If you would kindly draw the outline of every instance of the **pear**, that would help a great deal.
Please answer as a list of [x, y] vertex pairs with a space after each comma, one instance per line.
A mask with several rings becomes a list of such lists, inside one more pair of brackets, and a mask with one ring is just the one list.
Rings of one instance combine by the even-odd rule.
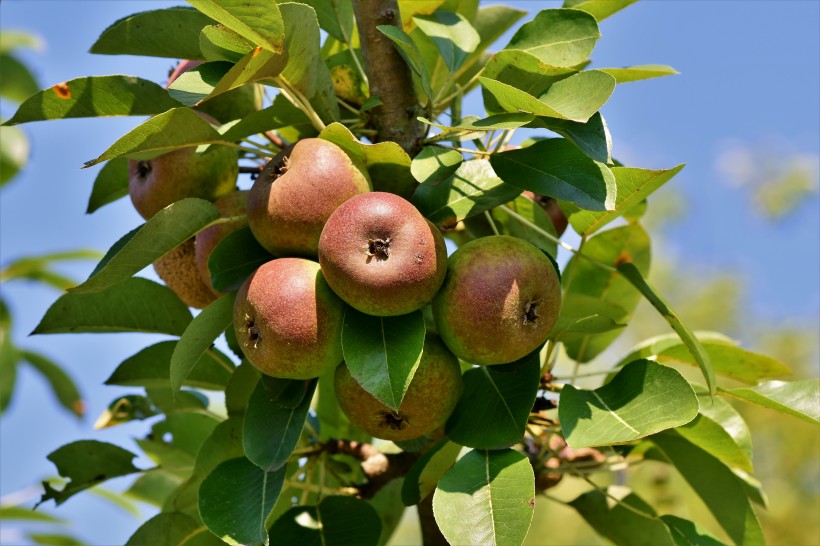
[[350, 421], [372, 436], [393, 441], [404, 441], [414, 439], [433, 432], [444, 424], [454, 409], [464, 389], [460, 366], [456, 357], [448, 350], [437, 336], [428, 334], [425, 339], [421, 360], [397, 412], [380, 402], [361, 387], [351, 375], [345, 363], [339, 366], [335, 374], [335, 390], [340, 406]]
[[217, 298], [209, 285], [205, 283], [199, 273], [196, 263], [195, 240], [191, 238], [170, 251], [154, 262], [154, 268], [157, 274], [166, 284], [187, 306], [201, 309], [205, 307]]
[[545, 342], [558, 317], [561, 304], [561, 290], [558, 275], [550, 259], [534, 245], [519, 238], [501, 235], [480, 238], [465, 244], [449, 257], [446, 280], [433, 301], [433, 314], [438, 331], [447, 347], [459, 358], [472, 364], [487, 365], [510, 363], [527, 355]]
[[345, 305], [329, 288], [316, 262], [299, 258], [281, 258], [264, 263], [241, 286], [236, 296], [233, 314], [236, 337], [242, 351], [254, 367], [262, 373], [273, 377], [293, 379], [308, 379], [320, 376], [324, 371], [332, 371], [342, 360], [341, 334]]
[[319, 261], [329, 285], [345, 302], [364, 313], [377, 316], [392, 316], [410, 313], [430, 303], [444, 280], [447, 266], [446, 246], [440, 231], [409, 202], [394, 194], [381, 192], [372, 192], [353, 197], [340, 206], [329, 218], [319, 240]]
[[237, 218], [228, 222], [211, 226], [199, 232], [195, 237], [196, 266], [203, 281], [215, 294], [222, 295], [212, 287], [208, 261], [215, 247], [230, 233], [248, 225], [246, 214], [248, 191], [234, 191], [216, 200], [213, 204], [223, 218]]
[[268, 163], [251, 188], [248, 203], [248, 214], [249, 224], [254, 236], [265, 249], [277, 256], [299, 256], [316, 257], [319, 238], [326, 221], [337, 207], [353, 196], [370, 191], [371, 187], [366, 171], [360, 170], [340, 147], [330, 142], [316, 138], [302, 139], [295, 144], [289, 154], [282, 154]]

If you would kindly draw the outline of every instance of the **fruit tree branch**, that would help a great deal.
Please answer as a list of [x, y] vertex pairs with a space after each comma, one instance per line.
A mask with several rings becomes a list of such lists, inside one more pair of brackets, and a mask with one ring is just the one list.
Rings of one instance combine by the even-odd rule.
[[425, 133], [425, 126], [415, 118], [423, 113], [416, 97], [410, 70], [390, 40], [376, 28], [380, 25], [393, 25], [401, 27], [400, 15], [397, 0], [355, 0], [354, 5], [355, 16], [360, 35], [361, 47], [370, 86], [370, 94], [381, 99], [381, 105], [373, 109], [373, 123], [377, 131], [374, 141], [392, 140], [396, 142], [406, 151], [412, 155], [416, 152]]

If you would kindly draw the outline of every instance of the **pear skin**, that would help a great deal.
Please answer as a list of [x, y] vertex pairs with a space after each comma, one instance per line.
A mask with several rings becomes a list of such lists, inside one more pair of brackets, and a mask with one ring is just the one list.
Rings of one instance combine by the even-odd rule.
[[170, 251], [154, 262], [154, 268], [157, 274], [166, 284], [185, 304], [191, 307], [202, 309], [216, 299], [216, 295], [202, 279], [196, 264], [195, 239], [191, 238]]
[[238, 218], [227, 222], [209, 227], [199, 232], [195, 237], [196, 266], [203, 281], [216, 295], [222, 294], [215, 290], [211, 283], [210, 272], [208, 268], [208, 260], [215, 247], [230, 233], [248, 225], [246, 214], [248, 191], [235, 191], [217, 199], [214, 203], [215, 208], [219, 211], [221, 218]]

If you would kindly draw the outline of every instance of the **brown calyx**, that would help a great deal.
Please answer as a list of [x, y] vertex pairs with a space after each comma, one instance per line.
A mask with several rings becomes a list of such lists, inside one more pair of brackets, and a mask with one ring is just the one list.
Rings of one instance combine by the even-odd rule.
[[374, 258], [378, 261], [384, 261], [388, 259], [390, 255], [390, 246], [391, 240], [389, 237], [385, 239], [369, 239], [367, 247], [367, 254], [368, 258]]
[[409, 421], [406, 416], [403, 416], [397, 413], [389, 412], [385, 412], [383, 415], [384, 422], [387, 427], [393, 430], [402, 430], [409, 426]]
[[533, 301], [525, 304], [523, 312], [523, 324], [530, 324], [534, 327], [537, 326], [537, 321], [540, 316], [536, 310], [537, 305], [538, 301]]

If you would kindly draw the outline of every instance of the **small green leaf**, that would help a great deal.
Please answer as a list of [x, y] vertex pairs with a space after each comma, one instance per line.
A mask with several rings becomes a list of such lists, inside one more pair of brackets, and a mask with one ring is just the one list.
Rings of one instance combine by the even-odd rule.
[[[106, 385], [139, 386], [151, 388], [170, 388], [170, 363], [177, 341], [164, 341], [147, 347], [125, 360], [119, 365], [105, 382]], [[232, 375], [233, 363], [227, 356], [213, 348], [209, 348], [199, 359], [183, 383], [184, 385], [205, 390], [224, 390]]]
[[696, 445], [719, 460], [732, 470], [738, 469], [749, 474], [753, 473], [752, 462], [748, 455], [743, 449], [720, 424], [703, 414], [699, 414], [695, 419], [683, 426], [677, 427], [675, 431], [690, 442]]
[[679, 74], [679, 72], [670, 66], [662, 65], [640, 65], [622, 68], [606, 68], [598, 69], [613, 76], [618, 84], [660, 77]]
[[499, 546], [518, 545], [523, 543], [532, 520], [535, 496], [533, 471], [529, 460], [519, 452], [507, 449], [498, 451], [471, 451], [461, 458], [439, 482], [433, 497], [433, 509], [436, 522], [445, 538], [452, 544], [481, 546], [491, 544]]
[[195, 145], [224, 143], [225, 141], [219, 133], [193, 110], [186, 107], [174, 108], [149, 119], [119, 139], [97, 158], [85, 163], [86, 168], [104, 161], [123, 156], [132, 159], [151, 159], [170, 151]]
[[582, 10], [594, 16], [597, 21], [601, 21], [619, 11], [638, 1], [636, 0], [565, 0], [562, 7]]
[[431, 80], [429, 71], [421, 52], [413, 40], [400, 28], [390, 25], [380, 25], [375, 27], [383, 34], [392, 41], [397, 50], [410, 68], [419, 78], [421, 82], [422, 88], [428, 101], [431, 101], [433, 97], [433, 92], [431, 88]]
[[[490, 213], [495, 224], [500, 234], [518, 237], [530, 242], [554, 258], [557, 254], [557, 244], [554, 238], [546, 237], [543, 232], [550, 234], [557, 238], [557, 233], [550, 217], [535, 201], [524, 195], [520, 195], [510, 202], [492, 209]], [[482, 220], [479, 216], [476, 220]]]
[[286, 464], [300, 438], [316, 386], [316, 380], [285, 380], [288, 384], [307, 385], [307, 390], [297, 404], [289, 409], [279, 404], [262, 379], [257, 385], [250, 398], [245, 416], [243, 430], [243, 443], [246, 456], [249, 460], [267, 472], [275, 471]]
[[230, 233], [219, 242], [210, 255], [208, 262], [208, 267], [211, 274], [211, 283], [215, 289], [224, 292], [237, 290], [249, 275], [260, 266], [275, 258], [264, 249], [256, 240], [247, 226]]
[[664, 515], [660, 518], [667, 526], [671, 534], [676, 546], [725, 546], [724, 544], [708, 532], [695, 523], [673, 515]]
[[170, 373], [171, 387], [174, 391], [178, 391], [192, 370], [200, 360], [216, 338], [232, 323], [233, 317], [234, 294], [225, 294], [204, 308], [191, 322], [185, 330], [175, 348], [170, 361]]
[[224, 139], [231, 142], [266, 131], [288, 127], [294, 127], [299, 135], [306, 137], [315, 136], [316, 132], [306, 115], [288, 102], [281, 94], [276, 96], [273, 105], [244, 117], [238, 122], [227, 129], [223, 134]]
[[683, 477], [700, 497], [735, 544], [760, 545], [764, 544], [764, 536], [758, 520], [749, 500], [744, 482], [716, 458], [701, 448], [685, 439], [675, 431], [665, 431], [652, 437], [652, 440], [669, 462], [674, 465]]
[[196, 198], [185, 198], [161, 210], [137, 230], [131, 232], [114, 244], [89, 277], [83, 284], [72, 289], [71, 292], [79, 294], [97, 292], [110, 287], [131, 277], [180, 244], [188, 240], [215, 220], [219, 219], [219, 212], [209, 201]]
[[116, 158], [106, 163], [102, 168], [95, 179], [92, 191], [87, 208], [86, 213], [89, 214], [106, 205], [128, 195], [129, 176], [128, 165], [128, 160], [125, 158]]
[[210, 95], [223, 77], [229, 72], [234, 65], [230, 62], [220, 61], [213, 61], [200, 64], [182, 73], [168, 86], [169, 94], [185, 106], [192, 107]]
[[51, 546], [85, 546], [85, 543], [70, 535], [59, 533], [55, 534], [47, 533], [27, 533], [27, 537], [36, 545]]
[[417, 118], [421, 121], [426, 124], [437, 127], [443, 130], [442, 135], [450, 135], [451, 133], [476, 132], [486, 132], [498, 130], [503, 130], [519, 128], [528, 124], [535, 120], [535, 116], [530, 114], [514, 113], [502, 113], [482, 119], [475, 119], [467, 121], [468, 118], [463, 118], [458, 125], [450, 126], [444, 125], [432, 122], [422, 117]]
[[168, 500], [180, 487], [183, 480], [171, 471], [155, 471], [138, 477], [124, 493], [123, 495], [129, 499], [149, 504], [158, 508], [162, 508]]
[[611, 170], [614, 176], [617, 189], [617, 195], [614, 210], [603, 212], [598, 212], [581, 210], [571, 205], [561, 205], [570, 223], [577, 233], [588, 236], [594, 233], [613, 220], [622, 215], [643, 201], [677, 174], [683, 169], [684, 163], [671, 169], [663, 170], [649, 170], [627, 167], [613, 167]]
[[203, 521], [210, 531], [223, 540], [233, 545], [260, 544], [269, 544], [265, 523], [276, 502], [285, 479], [286, 468], [282, 467], [277, 472], [265, 472], [243, 456], [222, 462], [203, 481], [199, 491], [199, 512]]
[[592, 210], [613, 210], [616, 202], [616, 184], [615, 177], [607, 166], [591, 159], [571, 143], [563, 139], [544, 139], [528, 147], [495, 154], [491, 157], [490, 162], [494, 170], [506, 182], [514, 186], [542, 195], [548, 195], [573, 202], [581, 207]]
[[125, 546], [215, 546], [223, 543], [216, 537], [209, 533], [208, 529], [189, 516], [179, 512], [162, 512], [147, 521], [139, 527], [129, 539]]
[[666, 320], [684, 343], [700, 368], [707, 382], [710, 392], [714, 394], [716, 390], [716, 382], [715, 373], [708, 355], [700, 342], [694, 334], [680, 319], [661, 296], [648, 284], [644, 276], [634, 264], [627, 262], [616, 265], [617, 271], [636, 287]]
[[537, 394], [540, 371], [539, 349], [513, 363], [502, 365], [480, 366], [467, 370], [463, 376], [465, 389], [446, 425], [446, 433], [449, 438], [464, 446], [482, 449], [498, 449], [510, 446], [521, 440]]
[[137, 420], [144, 420], [158, 414], [158, 410], [152, 404], [148, 397], [140, 395], [123, 395], [114, 399], [100, 415], [94, 423], [95, 430], [98, 430], [115, 426]]
[[116, 445], [92, 440], [81, 440], [63, 446], [49, 454], [47, 458], [56, 465], [59, 475], [69, 480], [62, 490], [57, 490], [47, 483], [43, 482], [45, 491], [37, 505], [52, 499], [59, 505], [75, 494], [109, 479], [141, 471], [131, 463], [136, 455]]
[[15, 505], [5, 505], [0, 507], [0, 520], [6, 522], [11, 520], [30, 521], [38, 521], [54, 523], [65, 523], [65, 520], [44, 512], [35, 511], [33, 508]]
[[25, 133], [16, 127], [12, 127], [0, 126], [0, 188], [16, 176], [19, 171], [24, 168], [28, 161], [30, 153], [30, 143]]
[[457, 13], [445, 11], [435, 11], [432, 15], [414, 17], [413, 20], [420, 30], [432, 40], [439, 52], [448, 70], [452, 75], [461, 66], [470, 54], [474, 52], [480, 41], [480, 36], [465, 17]]
[[415, 505], [432, 493], [441, 478], [454, 464], [462, 448], [463, 447], [444, 438], [425, 451], [422, 455], [411, 467], [404, 479], [401, 492], [402, 501], [405, 506]]
[[608, 384], [594, 390], [583, 390], [568, 384], [562, 388], [559, 406], [559, 417], [568, 444], [573, 448], [608, 445], [628, 442], [666, 429], [683, 425], [697, 417], [698, 407], [697, 397], [688, 382], [675, 370], [647, 360], [637, 360], [626, 365]]
[[397, 411], [420, 362], [426, 329], [421, 310], [407, 315], [392, 317], [372, 317], [347, 306], [345, 314], [342, 335], [342, 346], [345, 362], [351, 374], [364, 390], [389, 407]]
[[[540, 126], [555, 132], [574, 144], [583, 152], [595, 161], [608, 164], [612, 163], [611, 152], [612, 143], [607, 125], [600, 113], [596, 113], [585, 123], [541, 117], [536, 120], [533, 125]], [[618, 188], [618, 202], [622, 199], [622, 193], [617, 173], [613, 170]], [[620, 207], [616, 201], [616, 210]], [[628, 196], [628, 192], [623, 192]]]
[[674, 546], [670, 532], [660, 520], [652, 507], [625, 486], [610, 486], [603, 490], [593, 490], [579, 496], [569, 503], [586, 521], [596, 532], [618, 545], [631, 546]]
[[[171, 290], [164, 286], [144, 278], [130, 278], [101, 292], [82, 294], [67, 293], [60, 297], [48, 310], [32, 334], [74, 333], [89, 332], [107, 333], [120, 332], [145, 332], [181, 335], [192, 318], [190, 311]], [[125, 308], [128, 312], [122, 313]]]
[[461, 153], [455, 150], [442, 148], [435, 146], [425, 146], [412, 161], [411, 166], [411, 172], [416, 180], [420, 183], [425, 183], [430, 185], [434, 185], [448, 178], [459, 168], [463, 161], [463, 157]]
[[[247, 361], [243, 360], [239, 367], [237, 367], [229, 383], [226, 388], [225, 402], [227, 411], [229, 416], [244, 416], [251, 395], [261, 374]], [[229, 329], [233, 329], [232, 325]]]
[[170, 97], [167, 90], [153, 82], [132, 76], [113, 75], [80, 78], [57, 84], [30, 97], [22, 104], [12, 118], [4, 124], [11, 125], [29, 122], [56, 119], [110, 116], [139, 116], [159, 114], [173, 108], [179, 107], [180, 103]]
[[335, 0], [307, 0], [302, 3], [310, 5], [316, 12], [320, 27], [328, 33], [332, 37], [342, 42], [347, 42], [353, 35], [355, 23], [353, 4], [349, 2], [339, 2]]
[[26, 350], [20, 350], [20, 356], [32, 366], [48, 383], [58, 402], [67, 410], [79, 417], [84, 416], [85, 404], [78, 388], [70, 376], [58, 365], [49, 359], [37, 353]]
[[40, 86], [37, 82], [27, 66], [11, 55], [5, 54], [0, 54], [0, 71], [3, 75], [2, 81], [0, 81], [0, 97], [4, 98], [16, 103], [21, 103], [40, 90]]
[[[751, 352], [739, 347], [738, 342], [720, 334], [712, 332], [695, 332], [695, 335], [704, 349], [716, 374], [754, 385], [762, 379], [787, 375], [793, 372], [788, 366], [771, 357]], [[662, 364], [685, 364], [694, 366], [698, 363], [677, 334], [667, 334], [648, 339], [637, 346], [614, 367], [618, 367], [637, 358], [651, 358]]]
[[781, 381], [770, 381], [756, 386], [726, 390], [718, 388], [718, 393], [730, 396], [783, 413], [814, 424], [820, 424], [820, 380], [811, 379], [787, 382]]
[[199, 46], [199, 34], [205, 26], [213, 24], [213, 20], [196, 10], [184, 7], [173, 7], [164, 9], [143, 12], [130, 15], [118, 20], [106, 29], [91, 47], [89, 53], [112, 55], [132, 55], [197, 60], [203, 59]]
[[38, 36], [27, 32], [4, 29], [0, 33], [0, 53], [7, 53], [16, 49], [25, 48], [40, 51], [43, 47], [43, 40]]
[[210, 61], [228, 61], [232, 63], [236, 63], [245, 55], [249, 52], [254, 49], [254, 45], [235, 32], [221, 24], [209, 25], [203, 28], [199, 37], [199, 47], [205, 60]]
[[549, 65], [570, 67], [583, 62], [588, 58], [600, 36], [597, 23], [594, 17], [584, 11], [565, 9], [546, 9], [539, 12], [533, 20], [523, 25], [513, 36], [505, 49], [516, 49], [525, 51], [537, 57]]
[[280, 54], [284, 51], [285, 27], [279, 7], [273, 2], [261, 0], [188, 0], [191, 5], [209, 17], [223, 24], [249, 41], [273, 53]]
[[276, 520], [270, 530], [270, 537], [278, 544], [304, 544], [330, 546], [377, 546], [381, 532], [381, 520], [371, 505], [362, 500], [347, 496], [325, 496], [317, 506], [297, 506], [287, 511]]
[[434, 185], [426, 184], [420, 185], [413, 196], [413, 203], [432, 223], [445, 228], [452, 228], [460, 221], [515, 199], [521, 192], [521, 188], [506, 183], [496, 175], [488, 160], [472, 160], [463, 163], [449, 179]]

